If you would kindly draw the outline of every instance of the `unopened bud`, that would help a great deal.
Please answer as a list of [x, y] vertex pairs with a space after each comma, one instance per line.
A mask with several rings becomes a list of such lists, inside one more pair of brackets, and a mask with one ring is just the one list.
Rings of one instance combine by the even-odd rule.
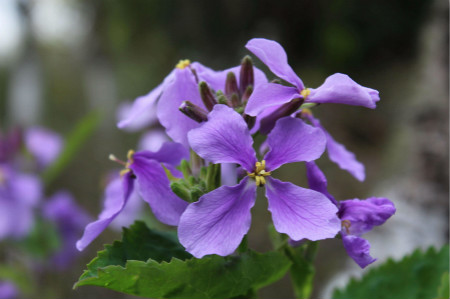
[[241, 63], [240, 76], [240, 80], [239, 85], [241, 94], [244, 94], [248, 86], [253, 86], [254, 84], [254, 74], [252, 61], [250, 56], [246, 55], [243, 59]]
[[230, 106], [230, 104], [226, 96], [219, 90], [216, 94], [217, 101], [219, 104], [223, 104], [229, 106]]
[[179, 197], [185, 201], [190, 202], [191, 202], [190, 190], [182, 183], [180, 182], [172, 182], [170, 185], [171, 190]]
[[274, 127], [277, 120], [283, 117], [290, 115], [296, 111], [301, 105], [303, 103], [303, 99], [297, 98], [296, 98], [285, 104], [281, 106], [276, 110], [267, 116], [262, 119], [259, 131], [264, 134], [268, 134], [273, 128]]
[[230, 100], [231, 104], [233, 108], [236, 107], [238, 107], [240, 104], [240, 100], [238, 94], [234, 93], [232, 95], [231, 93]]
[[225, 84], [225, 93], [227, 96], [231, 96], [234, 92], [235, 93], [238, 95], [239, 95], [239, 90], [237, 85], [237, 81], [234, 73], [232, 72], [228, 72]]
[[201, 122], [207, 121], [207, 111], [189, 101], [183, 101], [179, 108], [179, 110], [187, 116], [196, 121], [200, 123]]
[[250, 85], [245, 89], [245, 92], [243, 94], [241, 99], [243, 103], [246, 103], [251, 95], [253, 91], [253, 87], [254, 86]]
[[199, 87], [200, 95], [204, 104], [207, 109], [207, 110], [211, 111], [217, 102], [214, 96], [206, 82], [202, 81], [199, 83]]

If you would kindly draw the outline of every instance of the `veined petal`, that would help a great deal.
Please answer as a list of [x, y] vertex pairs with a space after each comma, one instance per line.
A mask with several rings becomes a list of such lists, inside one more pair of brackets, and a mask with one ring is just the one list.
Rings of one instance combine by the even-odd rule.
[[334, 197], [328, 192], [327, 187], [327, 180], [324, 174], [316, 164], [317, 163], [310, 161], [312, 162], [306, 162], [306, 170], [309, 188], [313, 190], [317, 191], [323, 194], [329, 198], [337, 207], [338, 203]]
[[253, 38], [246, 44], [246, 48], [254, 54], [265, 64], [266, 64], [273, 73], [282, 79], [296, 86], [298, 90], [302, 90], [304, 87], [303, 83], [299, 77], [295, 73], [289, 65], [287, 60], [287, 56], [282, 46], [278, 43], [274, 41], [261, 38]]
[[91, 243], [114, 219], [124, 208], [134, 188], [134, 180], [131, 175], [131, 173], [127, 173], [122, 179], [118, 178], [110, 182], [106, 188], [105, 193], [104, 209], [99, 216], [98, 220], [95, 221], [88, 224], [85, 229], [83, 235], [80, 240], [77, 241], [76, 246], [79, 251], [81, 251]]
[[359, 236], [371, 230], [375, 226], [381, 225], [395, 213], [396, 209], [393, 203], [388, 198], [382, 198], [372, 197], [364, 200], [356, 199], [340, 201], [340, 207], [338, 215], [341, 220], [346, 220], [350, 221], [349, 233], [353, 235]]
[[343, 235], [342, 238], [344, 246], [348, 254], [361, 268], [365, 268], [368, 265], [376, 261], [376, 259], [370, 256], [370, 243], [366, 240], [362, 238], [356, 236], [350, 235]]
[[324, 133], [319, 129], [312, 126], [308, 125], [298, 118], [285, 117], [278, 120], [274, 128], [269, 134], [267, 138], [267, 143], [270, 148], [269, 152], [265, 155], [266, 164], [266, 168], [270, 171], [274, 170], [284, 164], [288, 163], [314, 160], [320, 157], [325, 150], [326, 140]]
[[40, 167], [45, 167], [52, 163], [56, 159], [60, 153], [63, 147], [64, 142], [61, 136], [51, 131], [41, 127], [32, 127], [25, 131], [25, 144], [28, 150], [36, 159]]
[[168, 84], [170, 84], [174, 79], [175, 69], [164, 79], [164, 81], [146, 95], [136, 98], [136, 99], [131, 107], [124, 116], [117, 124], [118, 128], [123, 129], [127, 128], [133, 130], [138, 130], [143, 128], [149, 123], [145, 120], [148, 113], [152, 119], [152, 111], [155, 107], [156, 102], [161, 95], [165, 90]]
[[370, 88], [364, 87], [352, 80], [348, 75], [337, 73], [328, 77], [323, 84], [316, 89], [310, 89], [310, 93], [305, 102], [324, 103], [336, 103], [359, 106], [363, 106], [372, 109], [376, 107], [376, 103], [380, 100], [378, 91]]
[[177, 225], [180, 217], [187, 205], [187, 203], [175, 195], [170, 188], [170, 182], [161, 164], [154, 160], [148, 159], [137, 154], [133, 156], [134, 161], [130, 167], [137, 178], [139, 192], [144, 200], [149, 204], [156, 218], [160, 221], [168, 225]]
[[327, 142], [326, 146], [328, 155], [330, 160], [337, 164], [340, 168], [349, 172], [353, 176], [360, 181], [364, 181], [365, 177], [365, 168], [363, 164], [357, 160], [354, 153], [346, 149], [345, 146], [337, 142], [325, 129], [321, 124], [319, 120], [311, 116], [308, 118], [314, 126], [322, 129], [326, 136]]
[[250, 134], [246, 123], [242, 117], [231, 108], [225, 105], [217, 104], [208, 116], [208, 121], [200, 127], [189, 132], [188, 136], [189, 142], [193, 150], [200, 156], [205, 159], [214, 163], [235, 163], [239, 164], [248, 171], [252, 171], [256, 162], [256, 155], [252, 146], [253, 140]]
[[289, 237], [295, 241], [305, 238], [314, 241], [334, 237], [340, 229], [340, 222], [336, 215], [337, 207], [325, 196], [321, 193], [308, 189], [302, 188], [287, 182], [283, 182], [270, 177], [266, 181], [266, 194], [269, 204], [269, 211], [271, 211], [274, 225], [276, 230], [281, 233], [286, 233]]
[[189, 152], [184, 146], [179, 143], [169, 142], [165, 142], [158, 151], [154, 152], [150, 151], [139, 151], [134, 154], [133, 157], [141, 157], [147, 159], [156, 160], [157, 162], [170, 164], [176, 166], [180, 163], [182, 159], [189, 159]]
[[183, 101], [187, 100], [200, 107], [204, 107], [198, 88], [197, 83], [191, 69], [187, 67], [183, 69], [175, 69], [174, 79], [166, 85], [164, 91], [159, 100], [157, 106], [157, 115], [160, 122], [166, 129], [166, 132], [174, 141], [182, 144], [188, 147], [187, 134], [190, 130], [199, 126], [199, 124], [179, 111], [179, 107]]
[[182, 216], [180, 222], [178, 229], [178, 234], [181, 244], [193, 255], [198, 258], [202, 257], [209, 254], [214, 254], [225, 256], [233, 253], [239, 245], [243, 238], [250, 228], [251, 220], [251, 215], [250, 211], [255, 202], [256, 196], [256, 186], [253, 182], [249, 182], [248, 178], [244, 178], [239, 184], [232, 187], [224, 186], [202, 196], [198, 202], [190, 204]]
[[252, 116], [256, 116], [269, 107], [278, 106], [289, 102], [295, 98], [301, 98], [301, 96], [296, 88], [274, 83], [264, 83], [255, 88], [250, 97], [247, 104], [245, 109], [245, 113]]

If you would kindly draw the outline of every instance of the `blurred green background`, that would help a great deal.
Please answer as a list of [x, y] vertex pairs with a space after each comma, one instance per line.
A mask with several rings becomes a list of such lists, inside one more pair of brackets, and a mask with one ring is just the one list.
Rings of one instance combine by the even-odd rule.
[[[53, 183], [48, 192], [61, 188], [70, 190], [82, 206], [95, 216], [101, 209], [102, 177], [116, 166], [106, 158], [111, 152], [123, 158], [129, 148], [135, 148], [141, 133], [125, 133], [116, 128], [116, 109], [120, 103], [145, 94], [162, 81], [180, 59], [198, 61], [214, 69], [225, 69], [239, 64], [242, 57], [248, 53], [243, 47], [250, 38], [261, 37], [277, 40], [286, 50], [291, 65], [307, 86], [316, 87], [328, 76], [336, 72], [346, 73], [360, 84], [380, 90], [381, 99], [376, 110], [339, 105], [320, 106], [317, 113], [325, 127], [366, 165], [367, 179], [361, 184], [324, 157], [319, 162], [329, 180], [329, 188], [338, 200], [373, 196], [389, 196], [398, 206], [397, 220], [391, 220], [372, 239], [374, 257], [401, 256], [417, 247], [448, 244], [448, 1], [435, 0], [359, 1], [353, 0], [317, 1], [247, 1], [229, 0], [211, 1], [151, 0], [105, 1], [79, 0], [0, 0], [0, 75], [0, 127], [5, 128], [20, 125], [41, 124], [65, 135], [75, 126], [76, 122], [93, 110], [99, 110], [103, 116], [99, 128], [62, 175]], [[126, 298], [121, 294], [91, 287], [71, 289], [86, 264], [102, 246], [121, 236], [116, 232], [105, 233], [89, 247], [71, 269], [61, 274], [43, 273], [38, 280], [54, 298]], [[352, 268], [339, 240], [324, 241], [319, 254], [315, 297], [329, 296], [331, 287], [346, 279]], [[271, 248], [265, 227], [271, 220], [264, 200], [258, 200], [253, 212], [253, 220], [250, 236], [251, 247], [264, 251]], [[288, 277], [261, 292], [261, 298], [293, 298]], [[303, 165], [292, 165], [282, 169], [278, 177], [306, 187]], [[268, 70], [255, 58], [254, 63], [263, 70]], [[267, 71], [268, 79], [275, 77]]]

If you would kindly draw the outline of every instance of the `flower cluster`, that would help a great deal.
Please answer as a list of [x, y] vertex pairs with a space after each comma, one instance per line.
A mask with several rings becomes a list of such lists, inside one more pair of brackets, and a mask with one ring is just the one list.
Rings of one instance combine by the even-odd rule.
[[[98, 219], [87, 226], [83, 236], [77, 243], [77, 249], [82, 250], [98, 236], [125, 208], [130, 199], [139, 197], [149, 204], [155, 217], [164, 224], [178, 227], [178, 238], [188, 252], [198, 258], [211, 254], [230, 255], [236, 250], [249, 230], [251, 223], [251, 208], [255, 205], [257, 187], [264, 188], [275, 229], [294, 241], [307, 240], [314, 241], [340, 236], [349, 255], [363, 268], [375, 260], [369, 254], [370, 245], [361, 235], [384, 222], [395, 213], [395, 206], [386, 198], [357, 199], [338, 201], [327, 191], [327, 179], [315, 162], [326, 150], [331, 161], [361, 181], [365, 179], [364, 165], [355, 159], [355, 155], [334, 139], [313, 115], [312, 110], [320, 104], [336, 103], [374, 108], [379, 100], [378, 91], [360, 85], [344, 74], [332, 74], [318, 88], [307, 88], [289, 65], [285, 51], [277, 42], [256, 37], [247, 43], [246, 48], [259, 58], [279, 79], [270, 82], [262, 71], [254, 67], [250, 57], [245, 57], [240, 65], [223, 71], [215, 71], [197, 62], [182, 59], [160, 85], [144, 96], [137, 98], [132, 106], [120, 113], [118, 128], [132, 130], [144, 129], [157, 118], [165, 133], [160, 131], [148, 131], [138, 151], [129, 151], [127, 161], [122, 161], [111, 154], [111, 159], [123, 165], [120, 175], [111, 181], [105, 191], [104, 208]], [[276, 170], [283, 165], [295, 162], [305, 162], [309, 189], [276, 179]], [[257, 152], [254, 147], [254, 138], [259, 138], [263, 143]]]

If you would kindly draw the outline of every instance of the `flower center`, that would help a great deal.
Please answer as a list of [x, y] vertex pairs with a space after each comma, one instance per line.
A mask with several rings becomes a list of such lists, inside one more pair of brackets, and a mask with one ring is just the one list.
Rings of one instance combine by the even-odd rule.
[[135, 152], [134, 150], [129, 150], [127, 154], [127, 162], [122, 161], [117, 158], [112, 154], [109, 155], [109, 159], [120, 164], [124, 166], [124, 169], [120, 171], [120, 173], [121, 177], [127, 173], [131, 171], [130, 166], [134, 163], [133, 156]]
[[349, 229], [351, 225], [351, 222], [348, 220], [342, 220], [341, 225], [342, 228], [345, 228], [346, 233], [349, 234], [350, 234]]
[[189, 66], [190, 64], [190, 60], [188, 59], [184, 59], [186, 60], [180, 60], [176, 66], [176, 68], [181, 69], [183, 69]]
[[303, 97], [306, 101], [306, 98], [310, 95], [311, 91], [309, 88], [304, 88], [306, 89], [303, 89], [300, 93]]
[[255, 165], [255, 171], [251, 173], [247, 172], [247, 175], [252, 178], [254, 178], [257, 186], [264, 186], [266, 183], [265, 177], [271, 175], [271, 172], [266, 172], [265, 169], [266, 164], [265, 160], [260, 161], [262, 162], [256, 162]]

